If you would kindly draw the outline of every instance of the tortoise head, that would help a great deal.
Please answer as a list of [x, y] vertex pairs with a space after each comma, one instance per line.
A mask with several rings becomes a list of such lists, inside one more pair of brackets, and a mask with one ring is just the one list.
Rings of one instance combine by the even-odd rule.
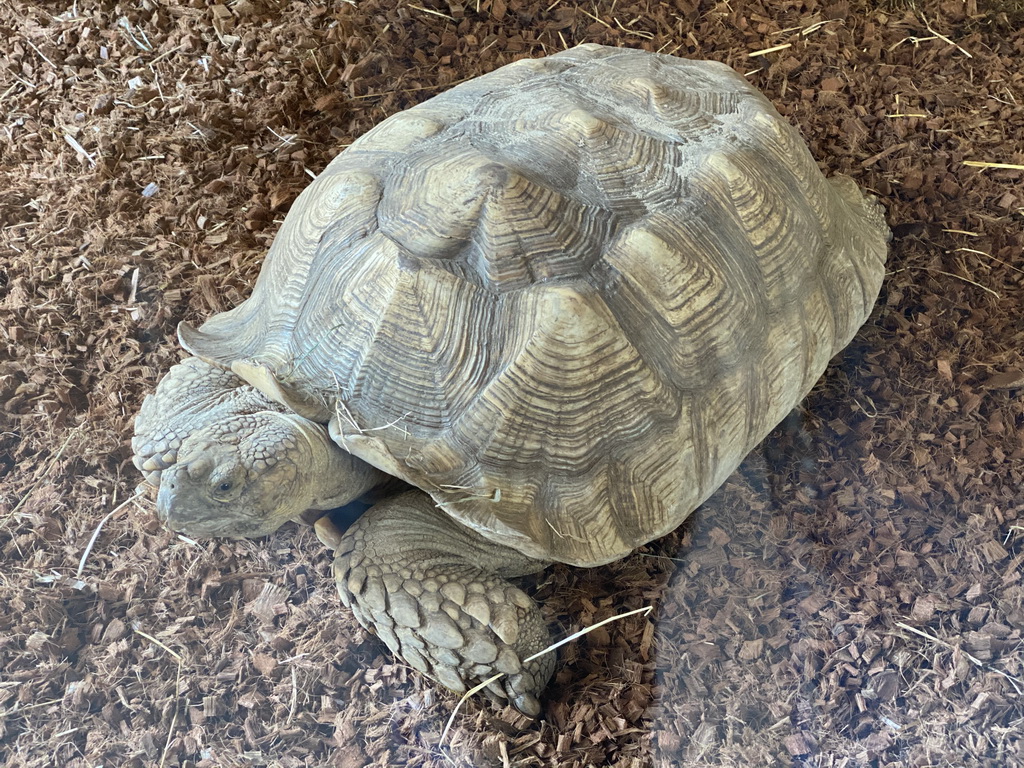
[[134, 461], [151, 485], [158, 487], [157, 512], [171, 529], [193, 536], [258, 537], [269, 533], [310, 509], [331, 509], [355, 499], [383, 480], [385, 475], [333, 443], [325, 426], [302, 416], [273, 401], [234, 374], [194, 357], [174, 366], [144, 403], [135, 421]]
[[161, 472], [157, 504], [158, 515], [174, 530], [195, 536], [257, 537], [268, 534], [317, 504], [322, 478], [316, 474], [326, 464], [321, 454], [329, 448], [316, 432], [322, 428], [297, 416], [270, 411], [260, 413], [236, 415], [202, 428], [183, 440], [175, 462]]

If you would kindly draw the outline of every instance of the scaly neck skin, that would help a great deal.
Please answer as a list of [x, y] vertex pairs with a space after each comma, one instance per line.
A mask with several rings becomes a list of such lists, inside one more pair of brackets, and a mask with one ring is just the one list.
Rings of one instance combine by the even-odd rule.
[[293, 414], [279, 414], [291, 424], [296, 434], [306, 445], [309, 464], [305, 470], [312, 487], [312, 499], [309, 508], [318, 510], [331, 509], [345, 505], [388, 480], [388, 475], [342, 449], [331, 440], [325, 427]]

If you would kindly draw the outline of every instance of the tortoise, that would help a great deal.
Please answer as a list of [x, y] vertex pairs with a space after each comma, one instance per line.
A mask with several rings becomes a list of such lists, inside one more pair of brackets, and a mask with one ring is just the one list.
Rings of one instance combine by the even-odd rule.
[[195, 536], [260, 537], [311, 510], [330, 510], [401, 479], [405, 490], [378, 498], [347, 531], [322, 529], [337, 547], [334, 570], [341, 598], [361, 623], [411, 666], [457, 693], [500, 672], [489, 692], [534, 717], [555, 662], [552, 653], [529, 660], [550, 643], [549, 631], [537, 604], [509, 580], [558, 562], [588, 567], [605, 564], [674, 529], [721, 485], [747, 454], [801, 400], [866, 319], [880, 290], [889, 236], [879, 203], [843, 175], [825, 179], [799, 135], [759, 92], [725, 64], [585, 44], [548, 57], [517, 61], [387, 118], [338, 155], [295, 201], [272, 245], [250, 298], [196, 328], [181, 322], [177, 338], [191, 356], [172, 368], [140, 408], [133, 445], [136, 464], [157, 489], [157, 511], [171, 528]]

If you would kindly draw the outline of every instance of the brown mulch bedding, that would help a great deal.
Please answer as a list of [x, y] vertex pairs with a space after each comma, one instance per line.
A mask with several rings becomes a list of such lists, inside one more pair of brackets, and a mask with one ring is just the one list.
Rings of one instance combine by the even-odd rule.
[[[1024, 443], [1024, 41], [1022, 5], [994, 0], [872, 6], [853, 0], [652, 1], [442, 0], [311, 3], [276, 0], [38, 3], [12, 0], [0, 7], [3, 128], [0, 140], [0, 765], [13, 766], [752, 766], [1024, 765]], [[540, 722], [532, 724], [477, 700], [462, 708], [448, 744], [437, 743], [456, 698], [392, 660], [337, 602], [327, 555], [308, 529], [290, 526], [264, 541], [192, 543], [162, 530], [146, 500], [121, 506], [138, 480], [127, 450], [133, 414], [162, 371], [178, 358], [175, 322], [201, 319], [244, 298], [290, 201], [341, 147], [388, 115], [504, 63], [585, 42], [625, 45], [725, 61], [748, 75], [801, 130], [826, 171], [848, 173], [881, 196], [895, 230], [888, 276], [874, 316], [808, 399], [682, 529], [620, 563], [593, 571], [554, 567], [535, 586], [559, 633], [647, 604], [656, 611], [603, 627], [565, 649]], [[78, 566], [92, 535], [113, 509], [81, 571]]]

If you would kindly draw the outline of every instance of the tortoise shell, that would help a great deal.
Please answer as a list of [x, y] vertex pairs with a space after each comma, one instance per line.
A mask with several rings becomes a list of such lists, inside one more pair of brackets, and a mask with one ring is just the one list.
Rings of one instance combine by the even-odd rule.
[[882, 282], [888, 232], [878, 206], [846, 178], [825, 180], [797, 132], [740, 76], [725, 65], [589, 44], [541, 59], [517, 61], [386, 119], [343, 151], [296, 200], [271, 248], [250, 299], [194, 329], [182, 324], [178, 335], [189, 352], [233, 371], [298, 413], [329, 425], [334, 441], [356, 456], [424, 490], [455, 520], [532, 557], [581, 565], [606, 563], [673, 529], [722, 484], [750, 450], [799, 402], [867, 317]]

